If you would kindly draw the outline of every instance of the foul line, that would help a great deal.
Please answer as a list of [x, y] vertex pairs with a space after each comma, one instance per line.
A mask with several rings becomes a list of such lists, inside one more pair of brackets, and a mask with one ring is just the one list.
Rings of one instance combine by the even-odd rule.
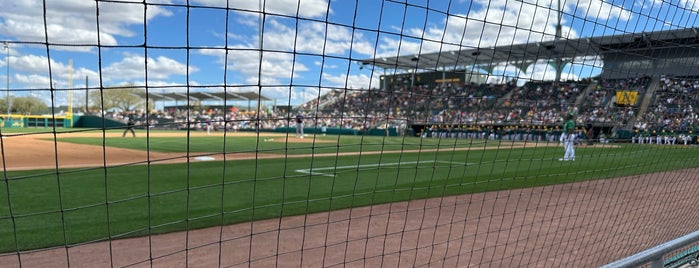
[[453, 165], [467, 165], [472, 163], [465, 163], [446, 161], [414, 161], [410, 162], [400, 162], [386, 163], [372, 164], [356, 165], [346, 166], [324, 167], [308, 169], [299, 169], [294, 171], [296, 172], [308, 175], [317, 176], [336, 177], [336, 172], [331, 173], [315, 172], [318, 171], [328, 170], [349, 169], [357, 169], [361, 171], [370, 169], [361, 169], [364, 168], [369, 168], [391, 166], [405, 165], [416, 164], [414, 165], [425, 163], [443, 163]]

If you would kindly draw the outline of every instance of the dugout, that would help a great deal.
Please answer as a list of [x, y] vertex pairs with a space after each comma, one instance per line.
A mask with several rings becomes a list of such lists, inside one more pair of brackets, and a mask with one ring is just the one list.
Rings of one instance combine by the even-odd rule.
[[[413, 135], [420, 135], [426, 133], [444, 133], [448, 136], [474, 133], [493, 133], [499, 136], [510, 135], [530, 135], [543, 137], [547, 135], [560, 135], [561, 131], [560, 125], [525, 125], [503, 124], [477, 124], [465, 125], [461, 124], [451, 125], [427, 124], [412, 124], [410, 131]], [[614, 136], [612, 134], [614, 127], [608, 124], [603, 125], [592, 125], [578, 126], [577, 131], [587, 134], [591, 134], [591, 139], [598, 139], [601, 134], [608, 136]]]

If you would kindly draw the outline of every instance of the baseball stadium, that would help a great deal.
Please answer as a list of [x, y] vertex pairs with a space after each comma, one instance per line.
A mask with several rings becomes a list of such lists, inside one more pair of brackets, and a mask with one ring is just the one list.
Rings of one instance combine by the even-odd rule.
[[6, 55], [0, 63], [6, 85], [0, 92], [0, 166], [4, 174], [0, 186], [0, 267], [653, 267], [699, 267], [699, 220], [694, 215], [699, 184], [699, 116], [693, 109], [699, 105], [699, 4], [693, 1], [571, 1], [279, 0], [235, 1], [34, 0], [2, 3], [0, 37]]

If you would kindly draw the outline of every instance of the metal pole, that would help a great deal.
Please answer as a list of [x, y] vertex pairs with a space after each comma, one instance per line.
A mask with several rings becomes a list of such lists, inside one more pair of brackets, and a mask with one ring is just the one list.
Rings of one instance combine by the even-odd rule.
[[89, 93], [88, 80], [88, 76], [86, 76], [85, 79], [85, 114], [88, 114], [89, 112]]
[[[258, 0], [259, 12], [259, 28], [258, 39], [259, 57], [258, 80], [258, 93], [257, 108], [255, 112], [258, 125], [255, 131], [259, 131], [260, 127], [259, 123], [260, 121], [260, 101], [262, 93], [262, 80], [261, 82], [262, 77], [261, 72], [262, 72], [263, 56], [263, 45], [264, 13], [263, 11], [266, 3], [262, 2], [266, 0]], [[250, 100], [248, 100], [248, 110], [250, 110]]]
[[[557, 5], [557, 20], [555, 38], [555, 44], [558, 45], [560, 40], [562, 36], [562, 26], [561, 24], [563, 8], [561, 6], [561, 0], [558, 0]], [[555, 69], [556, 75], [556, 82], [560, 82], [562, 67], [561, 68], [562, 62], [561, 55], [557, 55], [555, 66], [556, 70]]]
[[11, 109], [10, 90], [10, 49], [9, 44], [6, 40], [4, 43], [4, 47], [7, 51], [6, 56], [6, 95], [7, 113], [8, 117], [11, 113]]
[[557, 7], [558, 14], [557, 15], [556, 35], [555, 37], [557, 42], [562, 36], [562, 27], [561, 23], [562, 17], [563, 8], [561, 6], [561, 0], [558, 0]]
[[258, 47], [260, 51], [260, 57], [262, 57], [262, 51], [263, 47], [262, 43], [263, 33], [262, 34], [263, 28], [264, 19], [263, 16], [263, 8], [264, 8], [262, 0], [260, 0], [258, 1], [259, 7], [259, 28], [258, 39], [259, 37], [258, 43]]

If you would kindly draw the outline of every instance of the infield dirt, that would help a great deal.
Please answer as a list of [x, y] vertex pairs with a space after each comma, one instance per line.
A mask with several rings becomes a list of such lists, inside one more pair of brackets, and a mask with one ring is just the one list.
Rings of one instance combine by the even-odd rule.
[[[197, 161], [198, 156], [206, 156], [212, 160], [223, 160], [223, 154], [218, 153], [169, 153], [128, 149], [111, 147], [61, 142], [54, 142], [54, 138], [77, 137], [92, 137], [121, 138], [121, 133], [107, 133], [72, 132], [68, 133], [46, 134], [16, 135], [4, 136], [1, 141], [0, 169], [9, 171], [18, 170], [115, 166], [129, 164], [146, 164], [183, 163], [189, 161]], [[327, 143], [332, 141], [316, 139], [311, 136], [303, 139], [281, 133], [234, 132], [225, 134], [232, 136], [255, 136], [260, 135], [260, 142]], [[289, 157], [331, 156], [360, 154], [355, 152], [306, 155], [291, 155], [260, 153], [234, 153], [226, 153], [226, 159], [232, 160], [239, 159], [259, 159]], [[183, 137], [187, 135], [191, 137], [203, 137], [208, 135], [202, 132], [180, 133], [149, 133], [148, 137]], [[543, 143], [515, 143], [512, 148], [550, 146]], [[386, 152], [376, 151], [378, 152], [362, 152], [362, 154], [378, 154]], [[477, 150], [473, 148], [461, 148], [455, 150]], [[145, 136], [144, 132], [139, 132], [138, 136]], [[224, 136], [220, 133], [212, 133], [216, 136]], [[404, 150], [400, 152], [415, 152], [410, 150]], [[132, 138], [128, 135], [124, 139]]]
[[[189, 160], [194, 161], [198, 154], [151, 152], [139, 150], [61, 142], [54, 142], [53, 138], [76, 137], [97, 137], [120, 138], [122, 133], [81, 133], [57, 133], [56, 137], [52, 134], [13, 135], [3, 137], [0, 144], [3, 153], [0, 157], [0, 168], [10, 171], [16, 170], [68, 168], [122, 165], [127, 164], [144, 164], [181, 163]], [[254, 156], [263, 157], [272, 157], [273, 155], [242, 153], [229, 155], [230, 159], [241, 158], [249, 158]], [[184, 133], [150, 133], [149, 137], [181, 137], [188, 134]], [[269, 137], [277, 140], [285, 138], [284, 134], [265, 133], [263, 137]], [[256, 133], [240, 132], [229, 134], [239, 136], [256, 136]], [[195, 137], [200, 136], [207, 136], [206, 133], [195, 132], [188, 135]], [[294, 142], [312, 142], [312, 139], [299, 139]], [[211, 155], [215, 160], [223, 158], [214, 154], [199, 154], [203, 155]], [[128, 135], [124, 139], [133, 138]], [[217, 133], [212, 135], [223, 136]], [[137, 134], [143, 136], [143, 132]]]

